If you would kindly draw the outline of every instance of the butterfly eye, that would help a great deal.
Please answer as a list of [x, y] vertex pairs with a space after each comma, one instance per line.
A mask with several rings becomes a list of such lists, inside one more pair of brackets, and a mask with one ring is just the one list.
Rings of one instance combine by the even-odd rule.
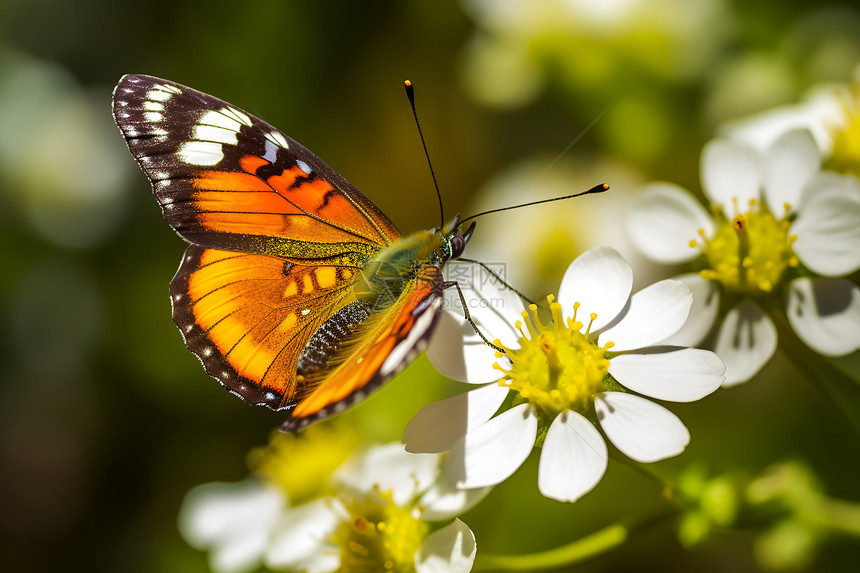
[[466, 245], [466, 241], [464, 237], [460, 235], [456, 235], [451, 238], [451, 258], [455, 259], [460, 257], [463, 253]]
[[473, 222], [463, 234], [455, 234], [451, 239], [451, 251], [452, 249], [451, 258], [457, 259], [463, 254], [466, 245], [470, 238], [475, 228], [475, 222]]

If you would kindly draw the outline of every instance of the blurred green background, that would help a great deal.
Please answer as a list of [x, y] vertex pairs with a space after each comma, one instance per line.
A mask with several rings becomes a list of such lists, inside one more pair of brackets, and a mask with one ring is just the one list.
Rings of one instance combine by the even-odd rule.
[[[613, 192], [554, 206], [550, 231], [540, 224], [547, 211], [515, 212], [479, 225], [472, 256], [507, 264], [510, 279], [538, 296], [553, 291], [572, 257], [596, 243], [610, 243], [634, 261], [640, 281], [673, 274], [640, 264], [623, 233], [623, 198], [645, 182], [661, 178], [698, 190], [698, 152], [721, 122], [799, 99], [808, 88], [823, 82], [848, 82], [860, 58], [860, 16], [855, 2], [624, 0], [603, 1], [379, 1], [131, 2], [35, 0], [0, 0], [0, 400], [0, 560], [5, 571], [206, 571], [206, 556], [187, 546], [176, 531], [176, 514], [185, 491], [206, 481], [243, 479], [247, 452], [265, 441], [284, 416], [242, 404], [207, 377], [171, 322], [167, 286], [185, 246], [162, 219], [144, 175], [137, 169], [110, 117], [110, 90], [123, 73], [155, 74], [211, 93], [264, 118], [313, 150], [376, 202], [404, 232], [437, 225], [436, 197], [401, 83], [408, 78], [416, 84], [418, 109], [449, 215], [569, 193], [606, 180]], [[693, 404], [671, 406], [691, 429], [692, 443], [684, 456], [656, 465], [669, 478], [695, 461], [714, 472], [757, 473], [774, 462], [791, 458], [809, 463], [830, 495], [860, 502], [860, 439], [821, 389], [795, 374], [779, 354], [754, 381]], [[598, 488], [574, 505], [542, 499], [536, 488], [537, 461], [536, 456], [464, 518], [477, 535], [479, 554], [550, 549], [631, 514], [668, 507], [654, 481], [614, 460]], [[584, 571], [758, 571], [753, 551], [757, 527], [721, 532], [688, 552], [677, 541], [675, 520], [667, 519], [632, 539], [623, 549], [579, 568]], [[397, 440], [404, 424], [423, 403], [464, 389], [442, 378], [421, 358], [393, 383], [352, 413], [373, 439]], [[860, 543], [833, 537], [812, 559], [809, 571], [846, 571], [860, 561]], [[575, 138], [578, 142], [545, 176], [539, 174]], [[857, 373], [856, 356], [839, 362]]]

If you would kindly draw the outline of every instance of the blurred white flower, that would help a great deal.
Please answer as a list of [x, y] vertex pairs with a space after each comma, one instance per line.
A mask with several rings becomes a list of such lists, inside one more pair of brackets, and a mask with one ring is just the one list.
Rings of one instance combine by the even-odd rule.
[[[408, 454], [399, 443], [373, 447], [356, 453], [318, 485], [318, 491], [331, 491], [296, 504], [268, 472], [236, 484], [204, 484], [188, 493], [180, 514], [179, 527], [184, 537], [196, 548], [209, 551], [210, 565], [218, 573], [236, 573], [256, 569], [262, 564], [271, 569], [323, 573], [338, 571], [408, 571], [414, 569], [418, 573], [432, 573], [438, 571], [469, 572], [475, 557], [476, 548], [474, 534], [458, 519], [438, 529], [438, 522], [448, 521], [480, 501], [490, 489], [459, 490], [448, 485], [440, 473], [440, 456]], [[302, 461], [293, 457], [292, 473], [302, 473]]]
[[133, 168], [105, 104], [109, 88], [89, 94], [78, 85], [67, 71], [55, 65], [32, 58], [7, 52], [1, 54], [4, 58], [4, 74], [0, 95], [0, 181], [15, 202], [12, 206], [20, 209], [26, 221], [47, 240], [65, 247], [90, 248], [104, 241], [119, 229], [126, 210], [129, 188], [127, 183]]
[[[844, 355], [860, 348], [860, 288], [848, 279], [808, 276], [841, 277], [860, 269], [860, 179], [820, 170], [820, 153], [808, 130], [794, 130], [781, 135], [763, 153], [736, 141], [721, 138], [710, 142], [703, 148], [701, 166], [702, 186], [712, 205], [712, 216], [682, 188], [669, 183], [652, 183], [636, 197], [628, 227], [632, 240], [643, 253], [659, 263], [676, 264], [703, 257], [705, 270], [680, 276], [694, 294], [693, 308], [685, 328], [664, 342], [697, 345], [717, 326], [715, 351], [726, 362], [726, 387], [743, 382], [755, 375], [773, 355], [777, 346], [777, 329], [766, 311], [773, 304], [782, 305], [797, 336], [818, 353], [830, 356]], [[718, 314], [722, 301], [730, 309], [724, 317]], [[810, 273], [797, 271], [801, 262]]]
[[[681, 282], [669, 280], [656, 283], [631, 296], [633, 273], [622, 257], [610, 247], [597, 247], [581, 255], [570, 266], [561, 283], [558, 302], [549, 299], [553, 323], [543, 325], [533, 304], [527, 313], [518, 298], [505, 291], [480, 293], [488, 303], [469, 310], [479, 327], [506, 351], [503, 355], [486, 346], [456, 311], [444, 313], [428, 350], [428, 357], [440, 372], [451, 378], [483, 386], [458, 396], [423, 407], [407, 426], [402, 437], [409, 452], [448, 452], [446, 474], [462, 488], [496, 485], [507, 478], [524, 462], [537, 441], [542, 447], [538, 480], [541, 493], [559, 501], [574, 501], [595, 487], [607, 468], [607, 448], [595, 425], [599, 424], [611, 442], [626, 455], [639, 462], [653, 462], [682, 453], [690, 438], [687, 429], [672, 412], [630, 391], [658, 399], [681, 402], [695, 401], [717, 389], [723, 380], [724, 365], [711, 351], [655, 345], [678, 330], [686, 320], [691, 302], [690, 292]], [[495, 415], [506, 401], [510, 407]]]
[[636, 61], [639, 72], [666, 81], [676, 81], [694, 77], [704, 71], [724, 39], [725, 7], [721, 0], [709, 0], [692, 3], [679, 0], [616, 0], [597, 2], [586, 0], [551, 0], [536, 3], [523, 0], [463, 0], [464, 8], [477, 24], [477, 31], [466, 55], [464, 79], [472, 94], [485, 103], [500, 106], [522, 105], [533, 99], [552, 81], [551, 74], [559, 75], [564, 85], [592, 85], [629, 69], [630, 60]]
[[754, 148], [759, 152], [764, 152], [772, 146], [774, 142], [789, 131], [806, 130], [811, 134], [818, 148], [823, 156], [828, 156], [833, 150], [836, 132], [846, 121], [846, 109], [844, 103], [852, 100], [848, 86], [827, 85], [815, 87], [809, 91], [800, 103], [779, 106], [751, 116], [726, 122], [719, 131], [724, 136]]
[[849, 163], [854, 163], [853, 171], [856, 175], [860, 166], [860, 65], [854, 69], [853, 80], [849, 83], [832, 83], [813, 86], [803, 96], [800, 102], [778, 106], [749, 116], [725, 122], [719, 130], [721, 135], [750, 146], [762, 153], [769, 149], [779, 138], [790, 131], [807, 130], [812, 136], [822, 156], [832, 163], [829, 167], [845, 170]]

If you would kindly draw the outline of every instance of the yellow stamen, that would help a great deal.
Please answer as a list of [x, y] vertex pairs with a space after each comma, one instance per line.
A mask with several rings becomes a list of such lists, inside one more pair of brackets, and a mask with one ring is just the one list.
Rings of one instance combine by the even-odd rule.
[[585, 414], [591, 406], [591, 399], [594, 394], [605, 389], [604, 378], [608, 376], [609, 361], [604, 354], [614, 345], [610, 342], [600, 349], [590, 337], [590, 330], [598, 315], [591, 312], [588, 328], [583, 332], [583, 324], [575, 318], [581, 304], [573, 304], [574, 316], [565, 321], [561, 305], [548, 295], [547, 300], [549, 304], [552, 322], [545, 324], [538, 318], [536, 305], [530, 305], [529, 311], [523, 314], [530, 337], [521, 336], [520, 349], [508, 349], [497, 340], [493, 342], [506, 350], [504, 355], [510, 362], [510, 367], [501, 366], [497, 361], [493, 366], [505, 375], [498, 383], [516, 391], [520, 400], [527, 401], [550, 417], [564, 410], [574, 410]]
[[718, 227], [712, 238], [706, 239], [702, 249], [711, 267], [699, 272], [703, 279], [720, 281], [729, 291], [752, 296], [771, 292], [780, 282], [788, 268], [797, 266], [797, 258], [790, 249], [796, 237], [787, 235], [791, 224], [786, 218], [790, 207], [786, 204], [786, 215], [781, 219], [775, 218], [764, 205], [755, 200], [749, 200], [749, 208], [745, 213], [737, 212], [738, 200], [732, 199], [737, 213], [729, 222], [720, 211], [715, 210]]

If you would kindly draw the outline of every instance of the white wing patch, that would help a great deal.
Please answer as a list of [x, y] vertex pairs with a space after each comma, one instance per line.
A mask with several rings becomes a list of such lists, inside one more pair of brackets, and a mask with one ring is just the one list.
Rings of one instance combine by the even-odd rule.
[[169, 100], [176, 94], [182, 93], [180, 89], [175, 86], [166, 84], [156, 84], [147, 92], [146, 99], [155, 102], [163, 102]]
[[226, 107], [220, 110], [209, 110], [202, 114], [192, 129], [192, 141], [185, 142], [178, 149], [177, 156], [185, 164], [201, 166], [210, 166], [218, 164], [224, 157], [222, 144], [238, 145], [238, 135], [243, 126], [253, 126], [250, 117], [232, 107]]
[[284, 135], [277, 131], [272, 131], [264, 135], [266, 139], [285, 149], [289, 149], [288, 143]]
[[305, 162], [303, 160], [299, 159], [295, 161], [297, 165], [305, 174], [309, 175], [312, 171], [311, 167]]
[[237, 132], [241, 129], [241, 122], [234, 117], [227, 115], [227, 109], [225, 109], [220, 111], [210, 110], [201, 115], [201, 116], [197, 123], [199, 125], [206, 125], [226, 129]]
[[277, 155], [277, 146], [273, 143], [270, 140], [266, 139], [265, 144], [265, 152], [263, 156], [269, 163], [274, 163], [276, 159]]
[[224, 155], [220, 143], [205, 141], [189, 141], [182, 144], [177, 151], [177, 155], [182, 162], [190, 165], [207, 166], [215, 165], [223, 159]]
[[227, 107], [220, 111], [225, 115], [251, 128], [252, 124], [250, 117], [236, 109], [231, 107]]
[[192, 131], [192, 137], [197, 140], [224, 143], [236, 145], [238, 143], [237, 132], [232, 130], [210, 125], [195, 125]]

